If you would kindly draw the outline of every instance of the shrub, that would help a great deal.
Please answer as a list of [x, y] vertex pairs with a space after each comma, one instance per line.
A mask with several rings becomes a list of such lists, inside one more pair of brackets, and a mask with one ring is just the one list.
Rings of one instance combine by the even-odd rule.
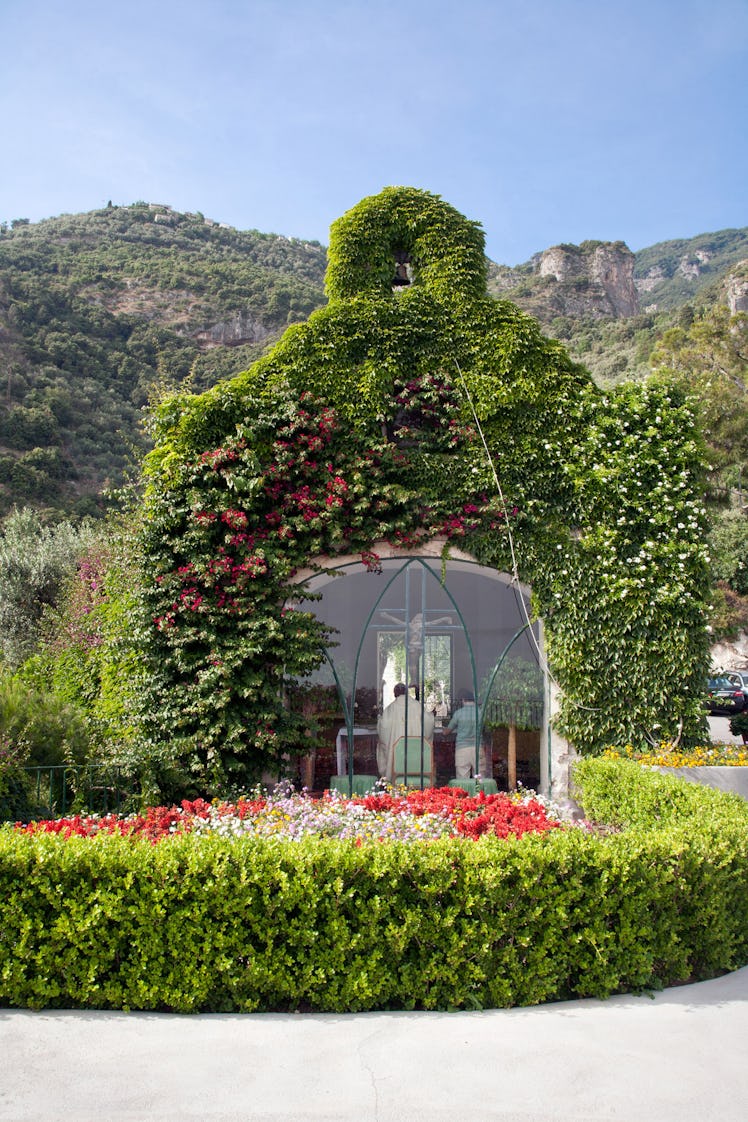
[[687, 781], [651, 771], [630, 760], [597, 758], [577, 761], [574, 767], [574, 782], [587, 817], [623, 828], [642, 828], [650, 830], [664, 824], [681, 826], [686, 825], [695, 832], [703, 826], [702, 819], [708, 818], [719, 831], [726, 822], [748, 824], [748, 806], [740, 796], [716, 791]]
[[23, 769], [23, 765], [28, 748], [24, 742], [14, 741], [4, 733], [0, 731], [0, 822], [20, 818], [26, 814], [31, 800], [31, 785]]
[[525, 1005], [571, 997], [600, 996], [710, 976], [748, 961], [748, 807], [739, 799], [648, 772], [627, 761], [588, 760], [577, 768], [578, 793], [589, 813], [628, 828], [599, 835], [578, 828], [516, 839], [443, 839], [426, 843], [357, 844], [330, 838], [281, 839], [178, 835], [159, 844], [117, 836], [59, 838], [0, 830], [0, 1001], [19, 1006], [224, 1011], [311, 1009], [340, 1012], [387, 1008], [451, 1009]]
[[730, 732], [734, 735], [740, 735], [745, 743], [748, 743], [748, 710], [744, 710], [731, 717], [729, 724]]
[[0, 735], [7, 737], [8, 741], [22, 749], [19, 755], [19, 763], [31, 766], [49, 766], [85, 762], [90, 750], [89, 736], [81, 713], [54, 693], [34, 687], [7, 673], [0, 671]]

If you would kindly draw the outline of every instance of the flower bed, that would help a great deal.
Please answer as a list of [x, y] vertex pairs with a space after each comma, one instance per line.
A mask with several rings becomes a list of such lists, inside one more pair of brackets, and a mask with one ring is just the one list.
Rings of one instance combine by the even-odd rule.
[[129, 837], [143, 837], [155, 842], [177, 834], [216, 834], [226, 837], [273, 837], [297, 840], [307, 836], [335, 837], [356, 842], [396, 840], [409, 841], [461, 836], [474, 839], [489, 833], [501, 838], [547, 832], [562, 826], [555, 809], [533, 792], [471, 796], [459, 788], [443, 788], [414, 791], [385, 790], [363, 797], [348, 799], [330, 792], [320, 800], [279, 787], [273, 794], [240, 798], [234, 803], [184, 800], [179, 807], [154, 807], [139, 815], [73, 816], [16, 825], [16, 831], [30, 834], [53, 833], [64, 837], [120, 834]]
[[655, 766], [679, 768], [688, 767], [741, 767], [748, 766], [748, 747], [734, 744], [723, 743], [683, 750], [664, 741], [656, 748], [646, 751], [628, 745], [621, 749], [609, 748], [604, 755], [607, 759], [629, 759], [646, 766]]

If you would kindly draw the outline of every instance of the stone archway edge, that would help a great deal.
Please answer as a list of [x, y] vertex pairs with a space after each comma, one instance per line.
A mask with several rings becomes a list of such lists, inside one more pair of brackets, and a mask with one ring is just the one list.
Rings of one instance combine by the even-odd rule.
[[[383, 560], [416, 557], [440, 560], [446, 556], [448, 560], [479, 564], [473, 555], [453, 545], [447, 537], [439, 536], [420, 543], [417, 549], [409, 550], [385, 540], [379, 540], [371, 543], [369, 550]], [[311, 565], [300, 569], [294, 574], [291, 583], [295, 585], [310, 579], [319, 573], [321, 569], [335, 569], [361, 562], [361, 553], [320, 556], [311, 560]], [[496, 578], [510, 584], [512, 580], [511, 574], [496, 571]], [[518, 586], [523, 595], [529, 595], [529, 586], [521, 583]]]

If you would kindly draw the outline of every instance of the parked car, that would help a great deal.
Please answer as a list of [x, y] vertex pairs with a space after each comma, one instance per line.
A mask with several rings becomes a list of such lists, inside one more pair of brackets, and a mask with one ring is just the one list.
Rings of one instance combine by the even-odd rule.
[[724, 672], [724, 676], [734, 683], [742, 690], [744, 697], [744, 707], [748, 709], [748, 670], [730, 670]]
[[708, 679], [705, 703], [707, 708], [711, 714], [731, 715], [742, 710], [746, 707], [746, 700], [741, 684], [724, 674], [720, 676]]

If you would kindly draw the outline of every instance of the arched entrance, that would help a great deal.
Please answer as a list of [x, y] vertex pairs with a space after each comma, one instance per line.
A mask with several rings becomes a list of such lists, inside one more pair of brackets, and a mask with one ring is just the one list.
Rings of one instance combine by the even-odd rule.
[[[397, 694], [402, 698], [399, 734], [405, 738], [406, 770], [416, 784], [446, 783], [458, 774], [496, 778], [501, 788], [518, 778], [524, 785], [538, 787], [546, 780], [540, 748], [545, 717], [544, 677], [540, 667], [541, 625], [529, 623], [528, 592], [506, 574], [481, 566], [465, 555], [443, 559], [438, 555], [381, 555], [376, 572], [355, 558], [318, 562], [321, 570], [303, 581], [310, 598], [296, 603], [322, 620], [334, 634], [324, 664], [306, 684], [338, 709], [330, 721], [335, 742], [334, 775], [348, 777], [348, 787], [353, 790], [353, 776], [385, 775], [385, 729]], [[515, 772], [509, 759], [510, 738], [520, 742]]]

